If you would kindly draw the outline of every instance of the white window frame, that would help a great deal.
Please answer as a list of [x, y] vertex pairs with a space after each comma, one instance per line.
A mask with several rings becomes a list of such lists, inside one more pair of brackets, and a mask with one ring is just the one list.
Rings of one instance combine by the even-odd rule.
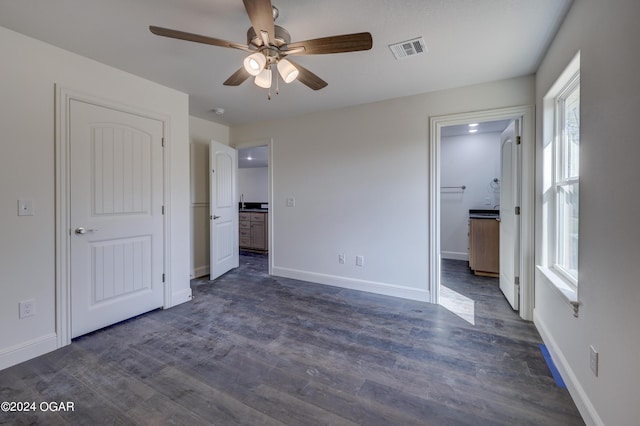
[[558, 263], [558, 246], [560, 242], [559, 227], [559, 189], [565, 186], [579, 184], [579, 174], [565, 179], [562, 174], [564, 125], [563, 120], [564, 101], [575, 89], [580, 87], [580, 53], [577, 54], [543, 98], [543, 136], [542, 159], [543, 167], [542, 198], [542, 225], [543, 229], [542, 248], [542, 264], [537, 267], [549, 280], [576, 308], [578, 299], [577, 295], [578, 287], [578, 271], [572, 273]]
[[567, 153], [565, 144], [566, 130], [564, 117], [565, 115], [565, 102], [574, 91], [580, 89], [580, 74], [578, 70], [569, 80], [555, 99], [555, 131], [553, 140], [554, 148], [554, 155], [553, 164], [554, 168], [553, 185], [554, 192], [553, 203], [554, 202], [552, 220], [553, 218], [554, 239], [550, 247], [551, 261], [550, 267], [553, 269], [573, 286], [577, 288], [578, 284], [577, 265], [574, 273], [563, 266], [559, 260], [563, 229], [568, 226], [562, 223], [561, 202], [560, 195], [561, 189], [577, 185], [579, 189], [579, 172], [573, 176], [565, 177], [565, 168], [567, 165]]

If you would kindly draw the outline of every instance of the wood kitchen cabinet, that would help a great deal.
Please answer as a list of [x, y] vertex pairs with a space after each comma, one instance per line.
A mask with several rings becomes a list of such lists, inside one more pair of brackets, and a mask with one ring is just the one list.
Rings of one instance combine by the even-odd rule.
[[470, 218], [469, 242], [469, 267], [473, 270], [476, 275], [481, 275], [498, 277], [500, 268], [499, 261], [499, 221], [494, 218]]
[[265, 252], [268, 250], [268, 212], [239, 212], [239, 240], [240, 248], [249, 250], [253, 250]]

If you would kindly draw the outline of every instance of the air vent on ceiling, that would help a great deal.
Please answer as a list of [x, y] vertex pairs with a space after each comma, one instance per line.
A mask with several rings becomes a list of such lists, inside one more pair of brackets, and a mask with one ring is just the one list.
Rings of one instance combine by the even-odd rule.
[[414, 39], [413, 39], [390, 45], [389, 47], [393, 54], [396, 59], [402, 59], [407, 57], [425, 53], [427, 52], [427, 48], [423, 38], [419, 37]]

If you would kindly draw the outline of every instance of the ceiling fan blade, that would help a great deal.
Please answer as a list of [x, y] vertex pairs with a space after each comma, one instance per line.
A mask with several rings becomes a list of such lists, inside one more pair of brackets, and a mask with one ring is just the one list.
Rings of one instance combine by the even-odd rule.
[[239, 69], [228, 78], [223, 84], [227, 86], [238, 86], [248, 79], [248, 78], [252, 76], [246, 71], [244, 67], [242, 67]]
[[292, 52], [291, 54], [305, 55], [314, 54], [326, 54], [352, 52], [357, 51], [368, 50], [372, 48], [372, 37], [370, 33], [366, 32], [327, 37], [292, 43], [288, 43], [288, 49], [304, 48], [304, 50], [299, 52]]
[[[273, 12], [272, 5], [270, 0], [243, 0], [244, 5], [249, 18], [255, 31], [257, 36], [266, 44], [273, 43], [275, 40], [275, 36]], [[265, 32], [268, 38], [265, 41]]]
[[297, 68], [299, 72], [297, 80], [314, 90], [318, 90], [325, 87], [329, 84], [323, 80], [315, 74], [302, 66], [296, 62], [292, 61], [291, 59], [287, 58], [288, 61]]
[[249, 52], [253, 52], [253, 50], [249, 49], [247, 45], [242, 44], [220, 39], [205, 36], [171, 29], [154, 26], [150, 26], [149, 30], [154, 34], [161, 36], [206, 44], [211, 45], [230, 48], [233, 48]]

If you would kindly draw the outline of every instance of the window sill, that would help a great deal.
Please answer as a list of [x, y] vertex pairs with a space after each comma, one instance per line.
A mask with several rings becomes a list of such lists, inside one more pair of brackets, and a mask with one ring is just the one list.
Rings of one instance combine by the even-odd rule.
[[569, 304], [572, 306], [574, 312], [574, 316], [578, 318], [579, 307], [581, 303], [578, 300], [577, 289], [567, 283], [565, 279], [564, 279], [551, 269], [543, 266], [537, 265], [538, 271], [551, 283], [551, 287], [555, 289], [558, 294]]

